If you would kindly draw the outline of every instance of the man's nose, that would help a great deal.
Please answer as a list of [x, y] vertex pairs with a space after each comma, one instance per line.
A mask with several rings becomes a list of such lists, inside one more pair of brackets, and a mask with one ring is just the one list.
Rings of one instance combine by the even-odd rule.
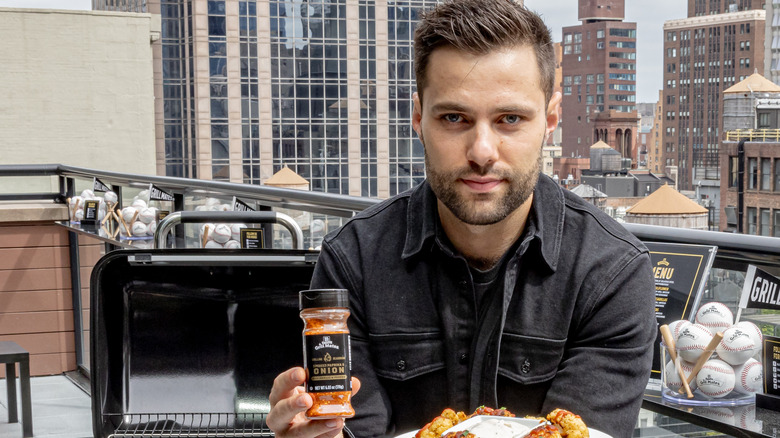
[[473, 135], [467, 153], [467, 159], [472, 162], [481, 167], [491, 164], [498, 160], [498, 148], [500, 140], [498, 136], [489, 124], [475, 124], [473, 131]]

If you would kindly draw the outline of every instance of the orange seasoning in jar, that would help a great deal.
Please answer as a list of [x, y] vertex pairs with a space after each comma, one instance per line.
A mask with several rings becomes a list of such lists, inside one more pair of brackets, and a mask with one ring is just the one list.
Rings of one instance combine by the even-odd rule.
[[302, 290], [299, 295], [300, 303], [300, 316], [304, 322], [303, 339], [304, 367], [306, 371], [305, 389], [313, 397], [313, 406], [305, 412], [308, 419], [324, 419], [340, 417], [348, 418], [354, 416], [354, 410], [351, 405], [351, 371], [350, 340], [347, 320], [350, 314], [348, 307], [348, 291], [343, 289]]

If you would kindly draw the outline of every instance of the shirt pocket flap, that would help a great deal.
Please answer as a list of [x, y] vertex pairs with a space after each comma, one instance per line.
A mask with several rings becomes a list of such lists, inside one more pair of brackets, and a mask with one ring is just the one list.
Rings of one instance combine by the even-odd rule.
[[541, 382], [551, 379], [556, 373], [563, 355], [566, 339], [558, 340], [504, 333], [502, 337], [499, 364], [499, 374], [512, 380], [525, 384], [532, 384]]
[[377, 375], [381, 377], [401, 381], [416, 377], [426, 373], [444, 368], [444, 344], [439, 332], [431, 333], [399, 334], [373, 334], [369, 335]]

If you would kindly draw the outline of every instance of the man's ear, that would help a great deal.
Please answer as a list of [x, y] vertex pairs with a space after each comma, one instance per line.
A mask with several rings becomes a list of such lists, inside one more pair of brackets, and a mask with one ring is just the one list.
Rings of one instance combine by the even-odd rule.
[[412, 126], [418, 137], [423, 144], [424, 145], [422, 130], [421, 126], [422, 114], [422, 106], [420, 98], [418, 92], [413, 92], [413, 105]]
[[561, 92], [554, 92], [548, 104], [546, 120], [546, 136], [548, 136], [557, 128], [559, 120], [560, 108], [562, 97]]

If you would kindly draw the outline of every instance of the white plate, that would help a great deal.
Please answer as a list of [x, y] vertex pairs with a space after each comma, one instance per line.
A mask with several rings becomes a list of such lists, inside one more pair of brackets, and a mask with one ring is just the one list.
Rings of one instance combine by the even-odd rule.
[[[475, 416], [445, 431], [445, 433], [452, 431], [459, 431], [467, 429], [478, 422], [484, 421], [484, 419], [498, 419], [516, 422], [531, 428], [539, 425], [539, 421], [534, 419], [521, 418], [517, 417], [507, 417], [485, 416]], [[590, 428], [589, 431], [590, 438], [612, 438], [612, 437], [600, 431]], [[412, 431], [397, 436], [396, 438], [413, 438], [418, 431]]]

